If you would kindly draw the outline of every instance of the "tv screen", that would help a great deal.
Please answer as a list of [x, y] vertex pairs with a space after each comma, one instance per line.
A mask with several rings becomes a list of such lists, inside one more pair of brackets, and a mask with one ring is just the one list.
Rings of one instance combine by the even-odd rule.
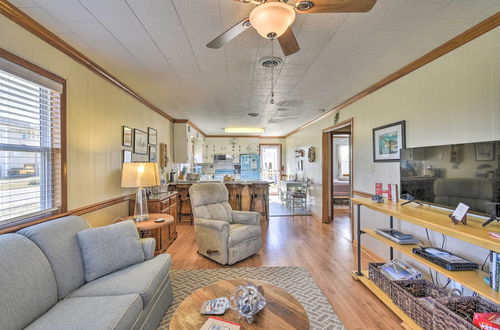
[[484, 142], [401, 149], [400, 163], [401, 185], [401, 194], [409, 194], [419, 201], [453, 209], [461, 202], [469, 206], [471, 212], [482, 215], [500, 217], [500, 141]]

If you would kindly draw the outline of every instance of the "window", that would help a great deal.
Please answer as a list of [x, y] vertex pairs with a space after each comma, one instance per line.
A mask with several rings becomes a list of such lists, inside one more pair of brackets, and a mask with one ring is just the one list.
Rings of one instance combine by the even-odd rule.
[[349, 160], [350, 156], [349, 155], [349, 146], [348, 144], [338, 145], [339, 150], [340, 168], [340, 175], [343, 176], [348, 176], [350, 171]]
[[25, 68], [0, 58], [0, 226], [23, 220], [46, 215], [62, 211], [62, 158], [61, 135], [61, 98], [63, 85], [38, 74]]

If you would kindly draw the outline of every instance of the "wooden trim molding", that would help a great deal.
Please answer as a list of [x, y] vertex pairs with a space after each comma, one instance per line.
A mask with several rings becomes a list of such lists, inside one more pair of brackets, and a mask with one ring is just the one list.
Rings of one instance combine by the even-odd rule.
[[330, 201], [331, 177], [330, 173], [331, 155], [329, 151], [331, 148], [331, 132], [323, 132], [322, 135], [322, 223], [327, 223], [332, 222]]
[[[353, 122], [353, 117], [350, 117], [350, 118], [343, 121], [333, 126], [328, 127], [322, 130], [322, 132], [328, 132], [341, 128], [349, 126], [351, 126]], [[344, 134], [348, 135], [351, 133], [341, 133]], [[352, 127], [351, 130], [352, 132]]]
[[362, 197], [371, 198], [371, 197], [373, 194], [357, 190], [354, 190], [352, 191], [353, 195], [357, 195]]
[[356, 102], [362, 98], [399, 79], [442, 56], [460, 47], [486, 33], [494, 29], [500, 25], [500, 13], [497, 13], [469, 29], [445, 43], [405, 66], [343, 102], [333, 108], [327, 112], [285, 135], [286, 138], [296, 133], [313, 124], [318, 122]]
[[203, 136], [205, 137], [208, 135], [204, 132], [197, 126], [192, 122], [190, 120], [184, 119], [174, 119], [173, 122], [174, 124], [181, 123], [185, 123], [189, 125], [195, 129], [197, 131]]
[[0, 227], [0, 234], [3, 234], [17, 231], [23, 228], [44, 222], [71, 215], [78, 215], [78, 216], [86, 214], [102, 209], [118, 204], [129, 201], [131, 199], [136, 195], [134, 194], [129, 194], [100, 202], [88, 205], [65, 212], [27, 221], [5, 225], [4, 227]]
[[104, 79], [121, 89], [152, 110], [172, 122], [173, 118], [141, 96], [120, 80], [79, 51], [70, 45], [26, 14], [6, 0], [0, 0], [0, 13], [36, 36], [62, 52], [77, 62], [81, 64]]

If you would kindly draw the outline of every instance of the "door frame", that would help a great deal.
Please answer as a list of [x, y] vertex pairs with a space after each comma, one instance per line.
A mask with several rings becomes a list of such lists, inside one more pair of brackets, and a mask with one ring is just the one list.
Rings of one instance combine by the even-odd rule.
[[[281, 181], [281, 177], [280, 172], [281, 172], [281, 168], [283, 165], [283, 161], [282, 156], [283, 148], [281, 143], [259, 143], [259, 156], [261, 156], [261, 147], [264, 146], [278, 146], [279, 148], [279, 157], [278, 162], [279, 160], [278, 173], [278, 188]], [[260, 157], [261, 159], [263, 158], [261, 157]], [[261, 169], [262, 171], [262, 166]]]
[[[351, 127], [350, 142], [350, 194], [351, 198], [354, 184], [353, 157], [354, 143], [354, 119], [352, 117], [333, 126], [328, 127], [322, 130], [322, 208], [322, 223], [329, 223], [333, 221], [333, 179], [333, 166], [332, 137], [334, 131], [349, 126]], [[353, 230], [354, 232], [352, 212], [352, 206], [350, 202], [351, 214], [351, 225], [352, 237], [354, 237]]]

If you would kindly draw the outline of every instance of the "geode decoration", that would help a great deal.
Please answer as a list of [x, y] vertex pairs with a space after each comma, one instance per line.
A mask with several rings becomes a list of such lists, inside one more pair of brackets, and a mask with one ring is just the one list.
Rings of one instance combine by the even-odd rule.
[[246, 285], [238, 287], [234, 296], [230, 298], [231, 304], [230, 308], [238, 312], [241, 317], [245, 317], [248, 323], [253, 323], [254, 317], [259, 311], [263, 309], [266, 303], [262, 286], [257, 286], [251, 283], [247, 283]]

